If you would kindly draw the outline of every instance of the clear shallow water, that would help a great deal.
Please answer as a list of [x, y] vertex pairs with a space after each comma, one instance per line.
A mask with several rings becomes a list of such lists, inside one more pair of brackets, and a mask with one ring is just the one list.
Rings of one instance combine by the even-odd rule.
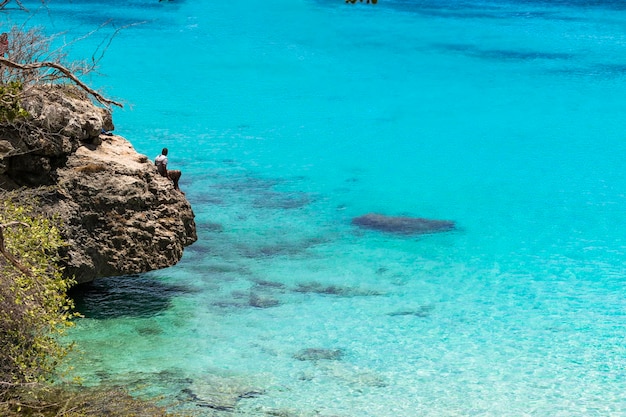
[[[85, 352], [75, 365], [87, 383], [122, 383], [138, 392], [159, 393], [205, 415], [401, 416], [626, 416], [625, 280], [626, 180], [624, 173], [625, 13], [619, 2], [457, 1], [440, 2], [380, 0], [376, 6], [329, 1], [272, 0], [263, 2], [98, 2], [52, 3], [34, 19], [53, 31], [68, 30], [67, 38], [88, 32], [110, 18], [117, 27], [143, 22], [120, 31], [107, 50], [95, 83], [128, 105], [114, 113], [115, 129], [151, 158], [167, 145], [172, 167], [184, 170], [181, 185], [196, 211], [199, 238], [176, 267], [135, 277], [97, 281], [81, 300], [85, 316], [72, 334]], [[406, 238], [356, 230], [350, 218], [369, 212], [455, 220], [459, 229], [450, 233]], [[89, 56], [111, 28], [75, 46]], [[313, 352], [328, 354], [332, 359], [311, 360]]]

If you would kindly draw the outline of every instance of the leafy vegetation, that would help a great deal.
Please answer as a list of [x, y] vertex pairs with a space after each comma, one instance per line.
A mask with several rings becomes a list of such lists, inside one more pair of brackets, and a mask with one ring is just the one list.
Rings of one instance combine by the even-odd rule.
[[62, 344], [58, 338], [72, 323], [72, 304], [65, 293], [73, 283], [63, 278], [61, 269], [57, 265], [56, 253], [63, 243], [59, 231], [52, 220], [39, 215], [34, 215], [33, 205], [17, 205], [10, 199], [5, 198], [0, 207], [0, 247], [3, 255], [0, 259], [0, 344], [3, 348], [0, 352], [0, 381], [12, 383], [27, 383], [44, 380], [50, 376], [58, 363], [67, 353], [71, 346]]
[[19, 117], [28, 117], [28, 112], [21, 107], [20, 98], [22, 94], [23, 86], [20, 81], [12, 81], [7, 84], [0, 86], [0, 123], [12, 122]]
[[73, 304], [66, 293], [74, 282], [63, 278], [62, 271], [57, 265], [57, 250], [63, 243], [56, 224], [59, 219], [51, 219], [40, 214], [35, 201], [24, 201], [24, 194], [3, 193], [0, 205], [0, 347], [0, 415], [7, 417], [29, 416], [48, 417], [92, 417], [105, 415], [112, 417], [147, 417], [172, 416], [166, 410], [150, 401], [135, 398], [120, 388], [85, 388], [76, 383], [55, 386], [50, 382], [59, 365], [73, 347], [73, 343], [63, 343], [61, 337], [72, 324], [77, 315], [73, 310]]

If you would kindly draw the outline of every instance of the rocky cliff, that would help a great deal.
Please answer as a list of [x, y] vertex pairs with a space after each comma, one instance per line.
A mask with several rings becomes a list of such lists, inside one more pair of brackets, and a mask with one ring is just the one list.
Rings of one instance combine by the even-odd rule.
[[24, 99], [22, 105], [31, 116], [25, 121], [0, 124], [0, 188], [7, 190], [16, 189], [38, 196], [43, 211], [60, 216], [62, 234], [68, 245], [64, 253], [66, 273], [75, 277], [80, 284], [101, 277], [144, 272], [173, 265], [180, 260], [184, 248], [197, 240], [193, 211], [183, 193], [175, 189], [171, 181], [158, 175], [153, 164], [146, 156], [138, 154], [127, 140], [119, 136], [101, 134], [102, 129], [109, 131], [114, 129], [110, 112], [92, 104], [90, 100], [77, 90], [67, 87], [46, 87]]

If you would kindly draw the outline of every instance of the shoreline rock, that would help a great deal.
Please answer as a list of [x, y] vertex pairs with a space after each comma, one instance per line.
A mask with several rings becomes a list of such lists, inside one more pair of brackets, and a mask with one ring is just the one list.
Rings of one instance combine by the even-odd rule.
[[110, 112], [93, 104], [87, 97], [74, 90], [67, 94], [68, 87], [51, 87], [39, 96], [42, 100], [22, 103], [32, 117], [27, 122], [28, 134], [24, 135], [25, 125], [0, 125], [0, 189], [8, 190], [17, 189], [38, 198], [43, 212], [61, 218], [61, 233], [68, 245], [63, 252], [65, 272], [67, 276], [74, 276], [78, 283], [85, 283], [101, 277], [141, 273], [174, 265], [181, 259], [184, 248], [197, 240], [193, 209], [182, 192], [175, 190], [172, 182], [158, 174], [152, 162], [144, 155], [140, 155], [125, 138], [114, 135], [102, 135], [101, 131], [114, 129]]

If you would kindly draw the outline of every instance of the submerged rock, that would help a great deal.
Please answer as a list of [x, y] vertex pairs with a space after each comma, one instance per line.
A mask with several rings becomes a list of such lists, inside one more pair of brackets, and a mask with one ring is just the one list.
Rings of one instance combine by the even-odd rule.
[[324, 285], [321, 283], [313, 281], [314, 282], [299, 283], [293, 291], [300, 293], [311, 293], [325, 295], [330, 295], [342, 297], [371, 296], [383, 295], [380, 292], [373, 290], [354, 287], [347, 287], [336, 285]]
[[267, 308], [274, 307], [280, 305], [280, 301], [272, 297], [262, 295], [255, 293], [251, 293], [249, 297], [249, 304], [251, 307], [262, 308]]
[[373, 213], [368, 214], [353, 218], [352, 224], [361, 228], [375, 230], [383, 232], [407, 235], [422, 234], [449, 231], [455, 228], [455, 222], [447, 220], [434, 220], [422, 218], [398, 216], [390, 216]]
[[303, 193], [284, 193], [272, 191], [270, 192], [265, 192], [253, 201], [253, 206], [256, 208], [281, 209], [296, 209], [304, 207], [310, 204], [312, 200], [311, 197]]
[[356, 392], [363, 392], [368, 388], [383, 388], [389, 385], [387, 378], [383, 375], [370, 369], [359, 366], [355, 366], [347, 363], [334, 361], [321, 363], [317, 365], [317, 370], [326, 378], [330, 377], [339, 381], [347, 385]]
[[312, 348], [308, 348], [298, 351], [295, 355], [294, 353], [294, 358], [303, 361], [333, 360], [341, 360], [345, 352], [341, 349]]
[[400, 310], [388, 313], [389, 316], [413, 316], [423, 318], [428, 317], [434, 308], [434, 307], [429, 305], [425, 305], [419, 307], [415, 309]]
[[126, 139], [111, 134], [101, 135], [102, 130], [113, 130], [113, 125], [110, 112], [96, 106], [84, 95], [65, 86], [42, 88], [45, 94], [35, 95], [23, 104], [31, 116], [28, 120], [0, 125], [0, 136], [8, 143], [0, 147], [0, 190], [19, 189], [38, 198], [43, 212], [62, 218], [61, 233], [68, 245], [63, 253], [65, 272], [68, 276], [74, 276], [79, 283], [91, 281], [99, 277], [128, 275], [167, 267], [179, 262], [184, 248], [197, 240], [193, 211], [184, 194], [174, 189], [174, 183], [158, 174], [152, 162], [144, 155], [139, 155]]
[[236, 410], [237, 403], [242, 399], [255, 398], [264, 394], [264, 390], [250, 385], [235, 378], [229, 378], [216, 375], [207, 375], [200, 380], [196, 380], [180, 392], [186, 397], [186, 400], [195, 402], [197, 406], [212, 409], [217, 411], [232, 412]]
[[287, 286], [285, 284], [278, 282], [266, 280], [258, 279], [254, 279], [253, 281], [255, 285], [255, 286], [268, 288], [275, 289], [283, 289]]

